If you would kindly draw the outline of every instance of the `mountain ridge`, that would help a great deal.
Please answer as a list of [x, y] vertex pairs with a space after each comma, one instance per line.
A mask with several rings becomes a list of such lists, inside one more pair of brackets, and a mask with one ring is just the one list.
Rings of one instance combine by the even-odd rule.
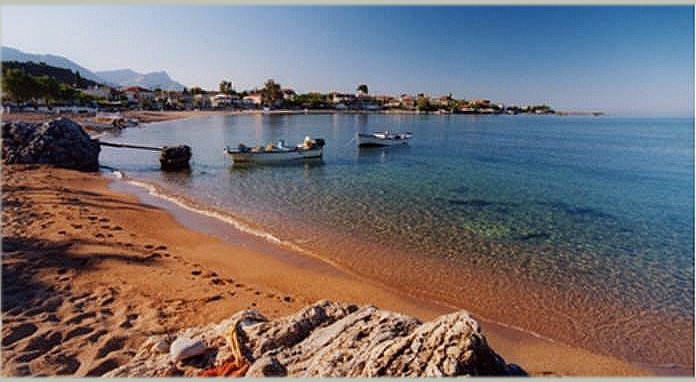
[[82, 77], [96, 82], [118, 87], [139, 86], [150, 89], [160, 88], [164, 90], [175, 91], [180, 91], [184, 89], [184, 85], [172, 79], [166, 71], [155, 71], [147, 73], [140, 73], [131, 69], [120, 69], [100, 71], [95, 72], [65, 57], [51, 54], [37, 54], [24, 52], [19, 49], [3, 46], [0, 54], [3, 61], [32, 62], [38, 63], [43, 62], [48, 65], [80, 72]]

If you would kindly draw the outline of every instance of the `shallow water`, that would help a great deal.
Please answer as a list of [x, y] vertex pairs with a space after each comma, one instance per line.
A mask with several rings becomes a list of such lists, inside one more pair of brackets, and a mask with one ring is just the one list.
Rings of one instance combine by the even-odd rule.
[[[248, 115], [244, 116], [214, 116], [151, 124], [102, 139], [145, 144], [187, 144], [193, 147], [192, 171], [185, 173], [160, 173], [156, 153], [103, 148], [101, 163], [123, 170], [129, 177], [157, 185], [162, 192], [184, 198], [242, 222], [295, 249], [402, 290], [470, 309], [473, 313], [566, 342], [653, 366], [671, 364], [693, 368], [694, 227], [693, 222], [693, 120], [689, 118], [644, 118], [525, 116]], [[323, 161], [289, 166], [234, 166], [223, 150], [224, 145], [266, 143], [284, 139], [290, 144], [300, 143], [306, 134], [327, 139]], [[357, 149], [354, 134], [387, 129], [415, 133], [410, 145], [385, 149]]]

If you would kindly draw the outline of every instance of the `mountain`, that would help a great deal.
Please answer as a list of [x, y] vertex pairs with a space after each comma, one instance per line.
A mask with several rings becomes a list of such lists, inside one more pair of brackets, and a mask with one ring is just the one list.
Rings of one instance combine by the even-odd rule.
[[47, 54], [36, 54], [26, 53], [13, 48], [3, 46], [0, 54], [3, 61], [8, 61], [27, 62], [31, 61], [37, 63], [44, 63], [51, 66], [68, 69], [74, 71], [78, 71], [82, 77], [98, 83], [104, 83], [106, 82], [93, 72], [86, 68], [65, 57]]
[[162, 71], [147, 73], [139, 73], [129, 69], [114, 70], [94, 72], [64, 57], [47, 54], [34, 54], [23, 52], [17, 49], [3, 46], [0, 54], [3, 61], [8, 61], [44, 63], [51, 66], [63, 68], [79, 72], [82, 77], [93, 81], [121, 87], [126, 86], [139, 86], [150, 89], [160, 88], [164, 90], [175, 90], [179, 91], [184, 89], [184, 85], [172, 79], [167, 72]]
[[147, 73], [139, 73], [129, 69], [122, 69], [118, 70], [112, 70], [95, 72], [98, 76], [111, 83], [113, 83], [119, 86], [139, 86], [150, 89], [160, 88], [164, 90], [175, 91], [180, 91], [184, 89], [184, 85], [175, 81], [169, 76], [167, 72], [163, 71]]

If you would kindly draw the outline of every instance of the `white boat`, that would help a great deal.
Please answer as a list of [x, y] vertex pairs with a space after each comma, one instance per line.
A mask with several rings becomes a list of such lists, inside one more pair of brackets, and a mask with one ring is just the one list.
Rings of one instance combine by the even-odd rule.
[[376, 132], [368, 134], [359, 133], [357, 138], [359, 146], [389, 146], [402, 144], [406, 144], [412, 136], [411, 132], [396, 133], [392, 133], [388, 131], [381, 132]]
[[324, 140], [319, 138], [313, 139], [307, 136], [303, 143], [299, 144], [294, 147], [286, 147], [284, 141], [280, 140], [277, 145], [268, 144], [264, 147], [257, 146], [252, 148], [241, 144], [235, 149], [226, 146], [225, 151], [232, 156], [234, 163], [277, 163], [309, 159], [317, 159], [322, 157], [322, 151], [325, 144]]

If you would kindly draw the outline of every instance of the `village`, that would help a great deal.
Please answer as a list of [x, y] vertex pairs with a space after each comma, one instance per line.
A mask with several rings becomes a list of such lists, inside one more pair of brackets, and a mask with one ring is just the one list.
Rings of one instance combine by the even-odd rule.
[[313, 92], [299, 94], [291, 88], [285, 88], [271, 78], [262, 87], [249, 90], [236, 91], [231, 81], [222, 79], [217, 90], [207, 90], [200, 87], [183, 88], [177, 91], [158, 88], [150, 89], [139, 86], [116, 87], [87, 80], [81, 77], [79, 73], [42, 64], [9, 65], [3, 62], [3, 110], [7, 112], [23, 111], [42, 112], [84, 112], [136, 110], [149, 111], [231, 110], [238, 111], [298, 111], [408, 113], [457, 114], [555, 114], [554, 110], [548, 105], [530, 105], [522, 106], [494, 103], [487, 99], [455, 99], [452, 94], [431, 96], [425, 94], [371, 95], [366, 84], [359, 84], [353, 92], [332, 91], [327, 93]]

